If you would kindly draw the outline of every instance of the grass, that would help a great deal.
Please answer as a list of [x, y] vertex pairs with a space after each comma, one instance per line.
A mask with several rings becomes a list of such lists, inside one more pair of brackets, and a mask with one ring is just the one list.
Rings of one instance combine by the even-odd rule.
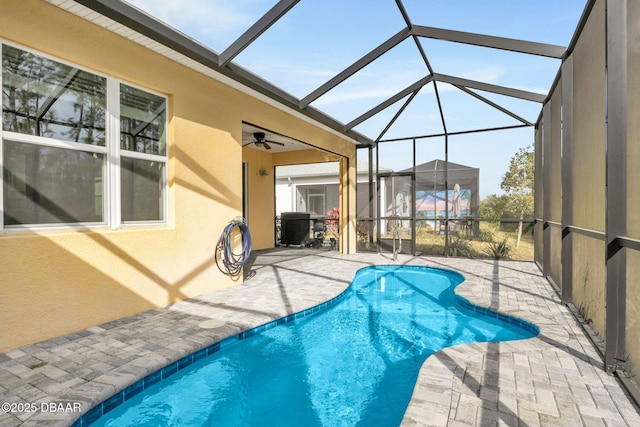
[[[457, 235], [450, 234], [450, 256], [466, 256], [462, 254], [465, 253], [474, 258], [494, 258], [488, 254], [493, 253], [491, 245], [501, 244], [503, 242], [509, 249], [509, 259], [513, 260], [528, 261], [533, 261], [534, 257], [534, 251], [533, 236], [529, 233], [523, 233], [521, 240], [520, 246], [516, 249], [517, 232], [493, 228], [488, 224], [482, 224], [480, 230], [479, 237]], [[425, 255], [443, 255], [445, 250], [445, 235], [437, 235], [427, 231], [418, 231], [416, 238], [416, 250]], [[460, 250], [463, 246], [469, 250]], [[452, 254], [452, 244], [455, 248]], [[492, 239], [488, 238], [492, 234]]]
[[[470, 236], [463, 232], [449, 234], [449, 256], [495, 259], [496, 254], [508, 255], [508, 259], [522, 261], [534, 261], [534, 249], [533, 236], [530, 225], [525, 224], [519, 248], [516, 248], [517, 232], [517, 224], [504, 224], [500, 227], [497, 223], [481, 222], [476, 236]], [[434, 255], [441, 256], [445, 254], [445, 236], [441, 234], [435, 234], [429, 228], [418, 229], [416, 235], [416, 251], [426, 255]], [[378, 250], [375, 242], [371, 245], [367, 243], [368, 239], [368, 230], [363, 227], [358, 234], [358, 251]], [[402, 232], [402, 240], [412, 239], [410, 233]], [[392, 235], [386, 235], [382, 238], [389, 239]]]

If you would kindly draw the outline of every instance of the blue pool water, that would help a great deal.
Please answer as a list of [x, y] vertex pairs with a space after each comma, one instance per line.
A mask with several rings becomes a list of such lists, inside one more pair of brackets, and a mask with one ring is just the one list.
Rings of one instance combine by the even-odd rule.
[[91, 425], [104, 426], [395, 426], [400, 424], [412, 393], [419, 369], [427, 357], [445, 347], [463, 343], [510, 340], [527, 338], [537, 335], [537, 328], [530, 324], [478, 308], [454, 294], [453, 290], [464, 278], [452, 271], [420, 267], [374, 266], [360, 270], [349, 288], [336, 304], [329, 308], [269, 329], [242, 340], [227, 340], [216, 353], [194, 363], [139, 393], [103, 416]]

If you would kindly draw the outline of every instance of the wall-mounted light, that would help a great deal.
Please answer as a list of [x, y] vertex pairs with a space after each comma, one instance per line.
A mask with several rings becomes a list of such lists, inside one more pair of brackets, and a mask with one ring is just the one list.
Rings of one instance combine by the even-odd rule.
[[263, 168], [261, 168], [258, 173], [259, 176], [268, 176], [269, 174], [267, 170]]

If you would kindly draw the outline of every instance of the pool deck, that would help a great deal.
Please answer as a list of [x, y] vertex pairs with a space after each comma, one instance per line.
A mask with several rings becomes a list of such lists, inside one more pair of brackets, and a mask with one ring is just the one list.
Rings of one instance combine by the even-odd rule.
[[[339, 294], [346, 288], [359, 268], [376, 264], [408, 264], [453, 268], [467, 277], [455, 291], [476, 304], [535, 323], [542, 330], [538, 337], [520, 341], [461, 345], [445, 349], [428, 358], [421, 371], [403, 422], [404, 426], [577, 426], [640, 426], [640, 412], [616, 378], [605, 373], [601, 359], [582, 329], [534, 264], [525, 262], [401, 256], [395, 263], [377, 254], [344, 255], [337, 252], [305, 249], [278, 249], [255, 252], [245, 270], [246, 283], [175, 304], [0, 354], [0, 402], [35, 404], [36, 412], [0, 412], [0, 426], [68, 426], [92, 408], [104, 401], [115, 404], [142, 379], [164, 367], [232, 335], [322, 303]], [[42, 402], [79, 403], [82, 412], [40, 411]]]

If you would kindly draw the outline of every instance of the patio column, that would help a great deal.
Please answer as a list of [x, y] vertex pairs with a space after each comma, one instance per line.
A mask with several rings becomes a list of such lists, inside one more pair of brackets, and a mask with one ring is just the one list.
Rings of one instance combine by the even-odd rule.
[[572, 300], [573, 267], [573, 236], [569, 227], [574, 224], [573, 211], [573, 146], [574, 142], [573, 133], [573, 56], [569, 55], [563, 62], [561, 67], [562, 89], [562, 192], [562, 270], [561, 297], [562, 303], [566, 304]]
[[625, 344], [626, 292], [626, 253], [620, 239], [627, 234], [627, 109], [627, 0], [616, 0], [606, 2], [606, 52], [607, 74], [607, 182], [606, 189], [607, 207], [606, 230], [607, 252], [605, 350], [605, 363], [608, 373], [621, 369], [626, 358]]
[[551, 151], [551, 127], [551, 102], [549, 101], [543, 106], [542, 121], [543, 125], [542, 134], [542, 170], [543, 174], [542, 178], [543, 182], [542, 184], [543, 192], [542, 196], [543, 242], [543, 249], [542, 260], [543, 274], [546, 278], [550, 275], [551, 255], [551, 232], [549, 222], [551, 218], [551, 193], [550, 189], [551, 183], [551, 163], [550, 159]]
[[534, 216], [535, 220], [534, 229], [534, 259], [542, 271], [544, 242], [542, 237], [543, 223], [542, 215], [543, 205], [543, 198], [544, 190], [542, 181], [542, 130], [543, 126], [541, 117], [536, 124], [534, 139], [534, 152], [535, 172], [536, 174], [534, 182]]

